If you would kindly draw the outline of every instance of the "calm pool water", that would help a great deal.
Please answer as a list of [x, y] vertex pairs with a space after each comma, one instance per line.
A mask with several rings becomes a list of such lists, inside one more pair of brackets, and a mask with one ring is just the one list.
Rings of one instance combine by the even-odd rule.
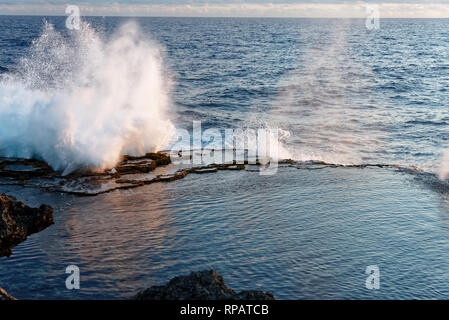
[[[55, 224], [15, 248], [13, 257], [0, 259], [0, 283], [12, 294], [20, 298], [31, 299], [128, 298], [142, 288], [164, 283], [174, 276], [213, 267], [223, 276], [227, 284], [237, 290], [258, 289], [272, 291], [278, 299], [446, 298], [449, 294], [449, 209], [445, 189], [437, 190], [425, 179], [389, 168], [327, 168], [312, 170], [283, 167], [275, 176], [261, 176], [257, 173], [245, 171], [190, 175], [184, 179], [169, 183], [159, 183], [128, 191], [117, 191], [93, 197], [78, 197], [42, 193], [31, 189], [1, 188], [10, 194], [19, 196], [31, 205], [45, 202], [55, 206]], [[65, 288], [65, 267], [71, 264], [79, 266], [81, 273], [81, 291], [70, 291]], [[380, 290], [366, 290], [365, 285], [365, 269], [369, 264], [380, 267], [381, 285]]]

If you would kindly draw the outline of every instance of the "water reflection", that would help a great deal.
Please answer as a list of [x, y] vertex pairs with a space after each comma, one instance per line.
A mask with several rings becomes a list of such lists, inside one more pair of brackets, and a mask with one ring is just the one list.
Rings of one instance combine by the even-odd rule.
[[[258, 288], [274, 292], [277, 298], [291, 299], [374, 298], [447, 298], [449, 294], [449, 241], [447, 223], [447, 194], [439, 195], [416, 177], [389, 168], [324, 168], [320, 170], [304, 170], [282, 167], [276, 176], [263, 176], [246, 171], [191, 175], [171, 183], [158, 183], [127, 191], [118, 191], [94, 197], [40, 194], [36, 191], [15, 190], [31, 203], [39, 199], [56, 207], [55, 225], [33, 236], [15, 249], [11, 259], [0, 259], [0, 283], [12, 294], [20, 298], [128, 298], [142, 288], [164, 283], [172, 277], [193, 271], [214, 268], [223, 275], [228, 285], [238, 290]], [[382, 273], [382, 289], [374, 294], [364, 287], [366, 265], [379, 265]], [[81, 291], [65, 290], [65, 266], [75, 264], [81, 268]]]

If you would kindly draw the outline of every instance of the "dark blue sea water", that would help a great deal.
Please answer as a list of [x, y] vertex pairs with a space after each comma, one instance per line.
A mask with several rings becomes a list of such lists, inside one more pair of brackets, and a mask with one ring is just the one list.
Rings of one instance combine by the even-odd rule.
[[[447, 298], [449, 294], [449, 244], [447, 183], [436, 176], [446, 173], [444, 156], [449, 130], [448, 98], [449, 72], [449, 20], [415, 19], [384, 19], [379, 30], [367, 31], [364, 20], [302, 19], [134, 18], [145, 38], [157, 42], [163, 53], [164, 75], [171, 80], [169, 117], [177, 128], [191, 128], [193, 119], [201, 121], [203, 128], [240, 128], [266, 126], [280, 128], [290, 135], [283, 142], [287, 157], [298, 161], [295, 166], [282, 166], [274, 176], [263, 176], [251, 171], [225, 172], [188, 176], [184, 179], [166, 184], [154, 184], [131, 191], [118, 191], [87, 198], [45, 193], [37, 189], [2, 186], [0, 191], [13, 195], [31, 205], [49, 203], [55, 207], [55, 225], [36, 235], [14, 249], [13, 257], [0, 259], [0, 286], [19, 298], [31, 299], [128, 298], [139, 289], [166, 282], [173, 276], [207, 268], [215, 268], [230, 286], [238, 290], [256, 288], [272, 291], [278, 299], [372, 299]], [[21, 57], [29, 55], [29, 47], [43, 32], [43, 17], [2, 17], [0, 21], [0, 64], [3, 75], [14, 73], [19, 67]], [[85, 18], [98, 35], [107, 38], [130, 18]], [[65, 289], [65, 267], [71, 264], [79, 265], [82, 276], [80, 292]], [[380, 266], [381, 284], [379, 291], [365, 289], [365, 268], [370, 265]], [[66, 17], [46, 17], [65, 38], [71, 36], [64, 26]], [[356, 165], [352, 167], [335, 166], [314, 168], [300, 164], [309, 160], [318, 160], [337, 165]], [[8, 95], [0, 96], [0, 114], [6, 114], [11, 106]], [[61, 58], [60, 70], [51, 69], [54, 76], [66, 70]], [[395, 165], [391, 167], [360, 167], [367, 164]]]

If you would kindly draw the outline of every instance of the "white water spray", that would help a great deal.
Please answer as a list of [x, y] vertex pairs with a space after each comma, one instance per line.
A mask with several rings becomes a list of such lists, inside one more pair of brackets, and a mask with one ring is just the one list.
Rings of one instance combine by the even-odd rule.
[[66, 37], [57, 32], [51, 24], [45, 23], [44, 30], [38, 39], [33, 42], [29, 52], [20, 62], [16, 73], [7, 75], [0, 82], [0, 156], [43, 159], [56, 170], [61, 170], [66, 174], [80, 169], [101, 170], [113, 167], [123, 154], [140, 155], [166, 147], [170, 142], [175, 130], [169, 116], [171, 102], [169, 97], [170, 83], [163, 66], [161, 51], [156, 43], [144, 38], [135, 24], [131, 23], [124, 25], [108, 39], [103, 39], [86, 23], [82, 24], [81, 29]]

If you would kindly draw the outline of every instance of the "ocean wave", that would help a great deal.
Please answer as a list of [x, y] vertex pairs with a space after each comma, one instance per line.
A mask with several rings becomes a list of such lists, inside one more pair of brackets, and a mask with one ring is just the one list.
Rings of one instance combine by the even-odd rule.
[[125, 24], [109, 38], [104, 38], [86, 23], [82, 23], [81, 29], [64, 36], [50, 24], [45, 22], [43, 30], [39, 38], [34, 41], [28, 52], [20, 61], [15, 72], [2, 77], [0, 84], [0, 156], [42, 159], [56, 170], [60, 170], [67, 174], [82, 168], [101, 170], [115, 165], [123, 154], [140, 155], [166, 147], [174, 132], [174, 126], [169, 118], [170, 106], [170, 84], [159, 45], [142, 36], [137, 25], [132, 23]]

